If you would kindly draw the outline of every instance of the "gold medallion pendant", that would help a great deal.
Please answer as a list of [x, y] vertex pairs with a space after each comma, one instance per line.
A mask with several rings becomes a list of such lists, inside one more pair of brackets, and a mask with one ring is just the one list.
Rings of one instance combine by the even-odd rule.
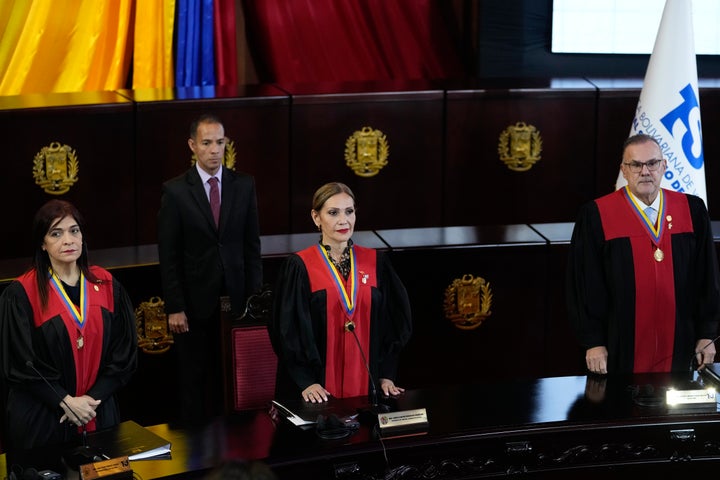
[[659, 248], [657, 248], [654, 253], [654, 257], [657, 262], [659, 262], [663, 261], [664, 257], [664, 252]]

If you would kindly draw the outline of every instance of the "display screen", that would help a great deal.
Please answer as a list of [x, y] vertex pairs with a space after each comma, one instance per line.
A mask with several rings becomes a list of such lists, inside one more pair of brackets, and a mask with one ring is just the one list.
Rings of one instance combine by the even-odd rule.
[[[553, 0], [552, 37], [551, 49], [553, 53], [641, 54], [651, 54], [666, 0]], [[699, 55], [720, 55], [720, 30], [717, 25], [720, 18], [720, 0], [682, 0], [692, 2], [692, 10], [695, 45], [695, 53]]]

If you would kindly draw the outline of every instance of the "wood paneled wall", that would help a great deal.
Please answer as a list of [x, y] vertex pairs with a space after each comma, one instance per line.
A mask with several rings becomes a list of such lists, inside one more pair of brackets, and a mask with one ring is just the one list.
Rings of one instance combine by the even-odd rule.
[[[0, 140], [7, 146], [5, 174], [0, 177], [0, 191], [7, 202], [4, 246], [0, 260], [30, 255], [29, 237], [32, 217], [37, 207], [53, 196], [34, 183], [33, 170], [35, 156], [54, 141], [73, 148], [79, 162], [78, 180], [63, 197], [75, 202], [87, 219], [89, 248], [109, 248], [156, 243], [156, 221], [162, 182], [185, 171], [192, 163], [187, 143], [189, 124], [199, 113], [214, 112], [224, 120], [227, 134], [233, 144], [237, 169], [251, 174], [256, 178], [262, 235], [312, 232], [309, 214], [312, 192], [322, 183], [333, 180], [345, 181], [355, 191], [358, 202], [358, 229], [412, 228], [460, 225], [494, 225], [522, 223], [572, 222], [581, 203], [612, 190], [616, 179], [620, 147], [627, 134], [640, 91], [641, 81], [569, 79], [497, 80], [444, 85], [430, 82], [311, 85], [261, 85], [231, 88], [201, 88], [46, 95], [23, 97], [0, 97]], [[716, 161], [720, 141], [710, 133], [720, 128], [720, 83], [707, 80], [701, 83], [701, 102], [710, 215], [720, 203], [720, 189], [713, 188], [720, 174]], [[366, 126], [384, 133], [389, 149], [388, 163], [376, 176], [360, 177], [345, 164], [346, 140]], [[520, 121], [536, 128], [542, 141], [541, 159], [525, 172], [511, 171], [498, 157], [501, 132]]]

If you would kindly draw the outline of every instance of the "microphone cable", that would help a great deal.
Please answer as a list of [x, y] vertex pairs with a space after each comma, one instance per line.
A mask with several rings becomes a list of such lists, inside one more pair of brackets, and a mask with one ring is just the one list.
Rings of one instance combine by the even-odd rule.
[[[75, 448], [67, 453], [73, 457], [72, 461], [66, 458], [66, 462], [73, 468], [77, 468], [81, 465], [80, 461], [86, 461], [88, 463], [110, 458], [99, 449], [90, 447], [88, 441], [87, 426], [82, 421], [77, 413], [67, 403], [57, 390], [40, 371], [36, 368], [31, 360], [27, 360], [26, 365], [34, 371], [50, 388], [76, 419], [81, 429], [81, 439], [82, 443], [80, 447]], [[82, 456], [82, 460], [78, 460], [77, 455]], [[76, 466], [70, 464], [78, 462]]]
[[86, 446], [87, 437], [87, 433], [85, 425], [77, 414], [67, 403], [61, 395], [57, 390], [37, 368], [33, 364], [32, 360], [27, 360], [26, 365], [34, 371], [51, 389], [60, 400], [74, 416], [78, 423], [78, 426], [82, 427], [83, 443]]
[[[355, 331], [355, 324], [352, 320], [345, 322], [345, 330], [352, 333], [353, 336], [360, 352], [369, 377], [370, 382], [372, 387], [371, 391], [372, 397], [372, 406], [379, 410], [380, 407], [378, 401], [377, 387], [371, 373], [368, 362], [361, 345], [358, 337]], [[372, 431], [377, 437], [382, 448], [383, 455], [385, 462], [386, 468], [389, 469], [389, 461], [387, 453], [387, 449], [379, 430], [379, 426], [377, 423], [373, 423]]]
[[378, 397], [376, 385], [373, 377], [371, 373], [367, 359], [360, 343], [357, 335], [355, 331], [355, 324], [352, 320], [345, 322], [345, 330], [351, 332], [354, 338], [359, 350], [363, 360], [363, 363], [368, 373], [369, 378], [371, 385], [372, 405], [377, 407], [378, 403]]

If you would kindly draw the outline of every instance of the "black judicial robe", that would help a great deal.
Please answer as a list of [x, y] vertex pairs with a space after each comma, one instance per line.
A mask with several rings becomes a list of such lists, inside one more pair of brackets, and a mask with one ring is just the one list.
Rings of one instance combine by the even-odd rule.
[[[608, 373], [640, 371], [668, 371], [687, 372], [691, 367], [697, 340], [702, 338], [713, 339], [717, 334], [720, 311], [720, 285], [715, 247], [709, 218], [703, 201], [695, 196], [663, 190], [665, 205], [658, 217], [659, 240], [653, 241], [642, 214], [638, 212], [623, 188], [582, 206], [572, 237], [566, 279], [567, 302], [570, 320], [576, 331], [580, 342], [586, 349], [596, 346], [606, 346], [608, 350]], [[658, 246], [664, 253], [664, 259], [659, 262], [653, 256]], [[664, 349], [660, 346], [664, 341], [668, 347]]]
[[[292, 253], [284, 262], [279, 273], [274, 293], [273, 314], [269, 329], [272, 345], [279, 359], [276, 392], [277, 398], [297, 398], [307, 386], [317, 383], [326, 387], [326, 364], [333, 359], [326, 359], [328, 319], [328, 299], [335, 295], [329, 295], [326, 288], [312, 289], [307, 267], [300, 255]], [[360, 295], [358, 299], [367, 299], [371, 303], [360, 309], [369, 312], [370, 333], [369, 338], [369, 351], [365, 352], [373, 379], [388, 378], [395, 381], [401, 351], [409, 339], [412, 331], [411, 314], [409, 300], [404, 286], [392, 267], [388, 257], [381, 252], [377, 252], [374, 287], [370, 287], [370, 295]], [[302, 255], [309, 262], [322, 262], [320, 255]], [[358, 270], [367, 272], [367, 265], [358, 264]], [[368, 319], [354, 318], [356, 323], [367, 322]], [[315, 244], [304, 253], [318, 248]], [[345, 321], [337, 318], [330, 322]], [[363, 249], [355, 244], [354, 249]]]
[[[98, 370], [87, 375], [78, 372], [76, 364], [82, 356], [77, 356], [78, 341], [76, 329], [69, 331], [67, 313], [60, 308], [57, 293], [50, 287], [48, 309], [39, 319], [33, 312], [40, 310], [39, 296], [33, 293], [34, 272], [29, 272], [6, 288], [0, 298], [0, 364], [8, 389], [6, 429], [7, 438], [3, 440], [10, 451], [65, 443], [77, 437], [77, 428], [70, 423], [58, 423], [64, 412], [59, 405], [60, 397], [87, 394], [102, 401], [96, 410], [95, 429], [103, 429], [119, 423], [120, 415], [115, 395], [118, 389], [129, 381], [137, 366], [137, 337], [134, 309], [123, 287], [106, 270], [91, 266], [93, 272], [103, 283], [91, 284], [87, 290], [88, 305], [84, 320], [82, 348], [96, 358], [81, 360], [86, 365], [94, 365]], [[29, 360], [46, 377], [56, 390], [58, 395], [25, 363]], [[85, 388], [77, 383], [84, 378], [91, 378], [93, 383]]]

